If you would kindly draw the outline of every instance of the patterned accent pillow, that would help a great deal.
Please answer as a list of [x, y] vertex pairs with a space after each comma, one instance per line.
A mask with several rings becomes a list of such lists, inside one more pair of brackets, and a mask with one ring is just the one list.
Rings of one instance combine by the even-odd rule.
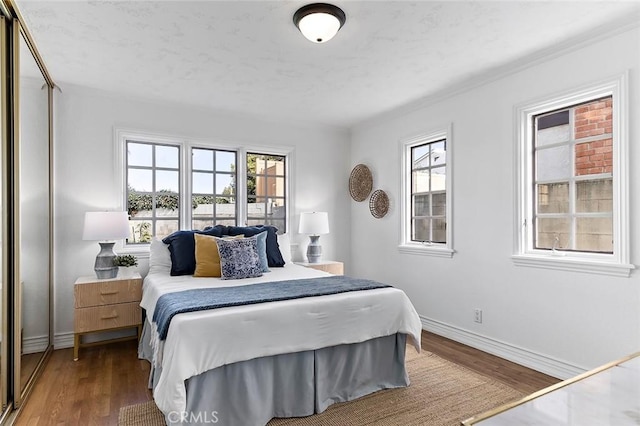
[[238, 279], [262, 276], [262, 270], [258, 253], [257, 235], [249, 238], [227, 240], [220, 238], [217, 239], [218, 248], [220, 256], [221, 270], [221, 279]]

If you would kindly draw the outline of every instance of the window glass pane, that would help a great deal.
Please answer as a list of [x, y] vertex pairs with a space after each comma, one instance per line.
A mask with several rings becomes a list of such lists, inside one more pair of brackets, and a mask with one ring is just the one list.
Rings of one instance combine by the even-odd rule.
[[433, 231], [432, 229], [433, 237], [433, 242], [438, 243], [446, 243], [446, 220], [443, 218], [434, 218], [432, 221]]
[[576, 212], [613, 212], [613, 183], [612, 179], [602, 179], [598, 180], [580, 181], [576, 182]]
[[208, 149], [193, 149], [192, 152], [193, 170], [200, 170], [213, 171], [213, 151]]
[[266, 162], [266, 174], [271, 175], [277, 175], [281, 176], [285, 174], [284, 167], [284, 158], [276, 158], [270, 157]]
[[152, 222], [149, 220], [129, 220], [129, 226], [130, 232], [126, 242], [129, 244], [146, 243], [150, 243], [152, 238]]
[[196, 194], [213, 194], [213, 173], [192, 172], [193, 179], [192, 186], [192, 192]]
[[[214, 212], [214, 200], [213, 196], [192, 195], [192, 213], [193, 217], [206, 217], [213, 218]], [[199, 227], [194, 229], [200, 229]]]
[[537, 220], [537, 235], [536, 248], [551, 249], [555, 247], [557, 249], [565, 249], [570, 248], [570, 220], [567, 218], [539, 218]]
[[178, 169], [179, 159], [179, 148], [175, 146], [156, 145], [156, 167], [171, 168]]
[[262, 197], [259, 201], [254, 198], [249, 200], [247, 207], [247, 213], [248, 217], [266, 217], [266, 202]]
[[429, 144], [422, 145], [411, 148], [412, 162], [412, 169], [428, 167], [430, 165], [429, 156]]
[[561, 146], [552, 148], [540, 150], [537, 151], [536, 172], [537, 170], [537, 180], [553, 180], [566, 179], [572, 175], [571, 165], [570, 146]]
[[446, 193], [442, 192], [443, 193], [435, 193], [432, 195], [433, 205], [433, 210], [432, 214], [435, 216], [446, 216]]
[[560, 142], [565, 142], [571, 140], [571, 129], [569, 124], [565, 124], [544, 129], [537, 132], [536, 146], [542, 146]]
[[233, 195], [234, 193], [232, 186], [232, 175], [226, 174], [216, 174], [216, 194], [229, 195]]
[[613, 173], [613, 143], [611, 138], [606, 139], [582, 143], [575, 145], [575, 174], [579, 176], [592, 174]]
[[132, 192], [129, 192], [127, 199], [127, 207], [128, 213], [131, 218], [138, 217], [152, 217], [153, 202], [153, 198], [152, 194]]
[[425, 192], [429, 192], [429, 187], [430, 169], [415, 171], [412, 174], [412, 193]]
[[552, 184], [543, 184], [537, 185], [538, 191], [538, 213], [569, 213], [569, 183], [554, 183]]
[[221, 151], [216, 151], [216, 171], [223, 171], [234, 172], [236, 169], [236, 157], [235, 153], [231, 152]]
[[257, 156], [256, 159], [256, 169], [255, 169], [257, 174], [266, 174], [266, 168], [267, 170], [265, 158], [264, 156]]
[[156, 194], [156, 211], [155, 213], [157, 217], [177, 217], [179, 214], [179, 197], [177, 193], [168, 191], [161, 191]]
[[129, 169], [127, 178], [129, 190], [133, 191], [142, 192], [153, 192], [152, 177], [152, 171], [143, 169]]
[[256, 174], [257, 172], [257, 168], [258, 156], [255, 154], [247, 154], [247, 172], [249, 173]]
[[284, 199], [274, 198], [269, 198], [267, 201], [267, 215], [273, 218], [284, 219], [286, 215], [286, 207]]
[[[266, 177], [266, 193], [263, 194], [259, 193], [257, 195], [275, 196], [280, 197], [284, 197], [285, 193], [285, 179], [281, 177]], [[260, 187], [257, 188], [260, 189]]]
[[446, 168], [444, 166], [431, 169], [431, 191], [444, 191], [446, 188]]
[[576, 223], [577, 227], [576, 234], [576, 249], [585, 251], [589, 251], [611, 253], [613, 250], [613, 227], [612, 218], [577, 218]]
[[179, 192], [179, 171], [174, 171], [156, 170], [156, 191], [158, 192], [162, 191]]
[[413, 220], [413, 225], [412, 240], [417, 241], [430, 241], [430, 227], [431, 219], [425, 218], [417, 218]]
[[430, 194], [420, 194], [413, 196], [413, 216], [430, 216]]
[[227, 218], [225, 219], [232, 218], [236, 218], [236, 205], [234, 200], [229, 198], [221, 197], [216, 197], [216, 219]]
[[178, 230], [179, 230], [179, 225], [177, 220], [157, 220], [156, 223], [155, 236], [160, 239], [165, 237]]
[[445, 141], [440, 141], [442, 142], [430, 143], [429, 145], [431, 149], [431, 166], [435, 166], [444, 165], [446, 162], [446, 150]]
[[131, 166], [145, 166], [149, 167], [152, 166], [152, 145], [147, 144], [143, 144], [128, 142], [127, 145], [127, 164]]

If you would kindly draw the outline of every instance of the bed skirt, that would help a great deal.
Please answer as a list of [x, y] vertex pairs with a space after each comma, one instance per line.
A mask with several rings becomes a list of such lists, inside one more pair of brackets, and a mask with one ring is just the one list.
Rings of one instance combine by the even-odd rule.
[[[409, 381], [405, 368], [406, 335], [400, 333], [353, 344], [347, 344], [307, 351], [258, 358], [227, 365], [206, 372], [186, 380], [187, 400], [186, 413], [164, 413], [168, 424], [215, 424], [227, 426], [263, 426], [275, 417], [300, 417], [322, 412], [333, 403], [353, 400], [379, 390], [408, 386]], [[139, 357], [151, 361], [149, 338], [146, 321], [139, 347]], [[160, 374], [152, 364], [149, 386], [152, 390]]]

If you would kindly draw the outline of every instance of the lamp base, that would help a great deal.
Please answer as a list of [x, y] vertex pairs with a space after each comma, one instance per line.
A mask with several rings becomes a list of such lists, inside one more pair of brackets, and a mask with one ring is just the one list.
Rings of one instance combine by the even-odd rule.
[[113, 249], [115, 242], [99, 242], [101, 249], [96, 258], [94, 269], [98, 279], [107, 279], [116, 278], [118, 271], [118, 267], [113, 264], [115, 256]]
[[319, 236], [310, 236], [310, 242], [307, 248], [307, 255], [308, 263], [319, 263], [322, 253], [322, 248], [319, 242]]

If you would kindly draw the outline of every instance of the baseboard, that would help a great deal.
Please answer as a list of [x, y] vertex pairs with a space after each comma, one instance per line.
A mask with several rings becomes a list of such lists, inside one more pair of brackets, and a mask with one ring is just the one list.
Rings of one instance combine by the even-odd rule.
[[483, 351], [500, 357], [551, 376], [561, 379], [567, 379], [585, 372], [586, 370], [575, 365], [504, 342], [491, 338], [435, 320], [420, 316], [423, 328], [428, 331]]
[[22, 354], [29, 354], [43, 352], [46, 350], [49, 344], [49, 340], [48, 336], [37, 336], [35, 337], [27, 337], [23, 338], [22, 345]]
[[65, 333], [59, 333], [54, 335], [54, 349], [59, 349], [70, 348], [74, 346], [74, 332], [67, 332]]

